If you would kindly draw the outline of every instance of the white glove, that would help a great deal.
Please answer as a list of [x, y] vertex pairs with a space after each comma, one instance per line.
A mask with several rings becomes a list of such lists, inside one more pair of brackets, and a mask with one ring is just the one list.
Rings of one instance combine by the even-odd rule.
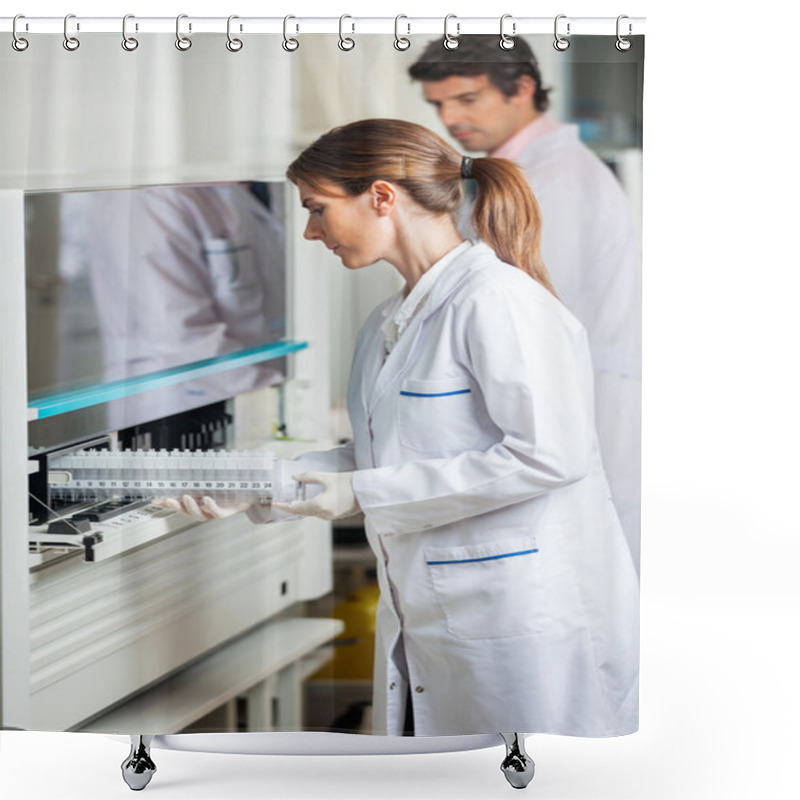
[[181, 512], [197, 520], [204, 521], [211, 519], [224, 519], [246, 510], [250, 507], [251, 503], [241, 503], [223, 506], [218, 505], [211, 497], [205, 496], [198, 502], [193, 496], [185, 495], [180, 498], [159, 498], [154, 501], [155, 505]]
[[287, 502], [273, 502], [272, 507], [297, 515], [318, 517], [327, 520], [332, 520], [351, 516], [359, 512], [360, 508], [353, 489], [353, 472], [340, 472], [336, 473], [311, 471], [306, 473], [292, 476], [294, 480], [304, 484], [321, 484], [323, 491], [310, 499]]

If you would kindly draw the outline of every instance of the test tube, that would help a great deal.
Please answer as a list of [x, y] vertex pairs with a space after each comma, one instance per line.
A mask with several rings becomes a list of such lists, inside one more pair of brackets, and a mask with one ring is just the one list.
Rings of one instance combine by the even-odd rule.
[[75, 480], [79, 479], [80, 475], [80, 462], [75, 452], [69, 458], [71, 469], [69, 470], [72, 476], [73, 480], [70, 485], [70, 488], [68, 494], [68, 499], [70, 502], [74, 502], [78, 500], [78, 490], [74, 484]]
[[112, 467], [110, 471], [111, 475], [110, 476], [114, 486], [114, 496], [118, 498], [123, 494], [121, 487], [121, 482], [123, 478], [124, 455], [121, 451], [117, 450], [113, 454], [111, 461]]
[[143, 461], [143, 495], [147, 497], [152, 497], [158, 489], [157, 474], [157, 450], [148, 449], [139, 455], [144, 456]]
[[203, 451], [196, 450], [191, 452], [190, 457], [191, 493], [195, 496], [202, 492], [203, 487], [202, 478], [202, 465], [200, 461], [204, 455]]
[[95, 450], [85, 451], [85, 471], [84, 480], [96, 485], [84, 488], [84, 498], [91, 500], [99, 500], [99, 490], [96, 483], [99, 476], [98, 465], [98, 451]]
[[95, 476], [93, 480], [95, 487], [93, 491], [96, 499], [100, 501], [106, 501], [110, 495], [110, 490], [108, 486], [109, 468], [109, 451], [95, 451], [93, 470]]
[[120, 495], [124, 497], [129, 496], [131, 489], [130, 485], [131, 481], [131, 455], [132, 451], [129, 449], [120, 450], [119, 457], [119, 474], [118, 485]]
[[164, 450], [160, 449], [153, 451], [152, 473], [153, 489], [152, 497], [164, 497], [168, 496], [168, 490], [165, 478]]
[[[60, 500], [65, 499], [67, 490], [62, 485], [56, 484], [50, 487], [50, 496], [52, 500]], [[67, 460], [64, 456], [59, 458], [54, 459], [48, 464], [48, 468], [56, 470], [61, 470], [68, 471]]]
[[254, 467], [251, 453], [247, 451], [241, 451], [237, 461], [239, 469], [239, 478], [242, 488], [239, 493], [242, 501], [254, 501], [258, 493], [258, 474]]
[[218, 473], [219, 477], [219, 483], [221, 490], [215, 499], [224, 504], [236, 502], [238, 495], [236, 491], [236, 474], [231, 451], [221, 450], [215, 452], [219, 469]]
[[203, 451], [203, 483], [202, 494], [214, 497], [217, 494], [219, 477], [220, 472], [217, 454], [213, 451]]
[[260, 469], [262, 476], [263, 487], [260, 502], [265, 503], [271, 502], [274, 497], [275, 486], [274, 477], [274, 473], [275, 459], [274, 454], [268, 453], [260, 454], [259, 463]]

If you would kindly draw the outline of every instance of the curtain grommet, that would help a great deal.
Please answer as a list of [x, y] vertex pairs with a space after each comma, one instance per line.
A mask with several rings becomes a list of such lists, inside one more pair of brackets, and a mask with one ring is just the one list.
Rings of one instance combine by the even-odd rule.
[[[339, 22], [339, 38], [338, 47], [343, 51], [349, 51], [353, 50], [355, 46], [355, 42], [353, 38], [344, 36], [343, 31], [344, 19], [352, 19], [351, 15], [345, 14], [340, 17]], [[351, 23], [351, 33], [355, 33], [355, 23]]]
[[[516, 35], [516, 24], [513, 20], [511, 14], [503, 14], [500, 20], [500, 36], [499, 47], [502, 49], [507, 51], [513, 49], [515, 45], [515, 41], [513, 37]], [[506, 19], [512, 19], [512, 30], [511, 35], [506, 34], [504, 28]]]
[[[625, 37], [621, 34], [621, 21], [630, 18], [626, 15], [621, 15], [617, 18], [616, 27], [616, 33], [617, 39], [615, 43], [616, 49], [621, 52], [626, 52], [630, 49], [632, 45], [629, 39]], [[632, 35], [632, 25], [629, 21], [628, 26], [628, 36]]]
[[[459, 22], [456, 14], [449, 14], [445, 17], [444, 24], [444, 34], [443, 45], [446, 50], [454, 50], [458, 48], [459, 44], [458, 37], [460, 33], [460, 22]], [[456, 19], [456, 31], [455, 35], [449, 33], [449, 21], [452, 19]]]
[[[568, 17], [564, 14], [560, 14], [555, 17], [554, 26], [554, 39], [553, 46], [557, 51], [562, 52], [568, 49], [570, 45], [569, 39], [559, 33], [558, 27], [560, 19], [565, 19]], [[566, 33], [568, 37], [571, 32], [571, 25], [568, 20], [566, 27]]]
[[[121, 45], [123, 49], [129, 52], [135, 51], [140, 46], [137, 38], [129, 36], [127, 32], [127, 23], [129, 19], [133, 19], [135, 15], [128, 14], [123, 17], [122, 28], [122, 40]], [[135, 26], [135, 28], [138, 32], [138, 22]]]
[[[188, 14], [179, 14], [176, 19], [176, 37], [175, 46], [179, 51], [184, 52], [190, 49], [192, 45], [192, 40], [187, 36], [181, 33], [180, 26], [181, 20], [188, 18]], [[189, 23], [189, 33], [192, 30], [191, 23]]]
[[[283, 28], [283, 39], [282, 46], [285, 51], [290, 52], [294, 52], [299, 48], [300, 44], [298, 38], [289, 37], [287, 29], [289, 20], [294, 20], [297, 18], [291, 14], [284, 17]], [[299, 35], [299, 24], [295, 22], [295, 33]]]
[[[63, 48], [69, 51], [73, 52], [79, 48], [80, 42], [78, 38], [69, 35], [68, 26], [69, 20], [76, 18], [76, 14], [67, 14], [64, 19], [64, 35]], [[76, 31], [80, 30], [79, 24], [76, 22]]]
[[[401, 14], [401, 15], [396, 16], [395, 21], [394, 36], [395, 34], [394, 45], [395, 49], [402, 52], [408, 50], [411, 45], [410, 39], [400, 36], [399, 31], [399, 23], [401, 19], [408, 19], [406, 15]], [[406, 22], [407, 30], [407, 36], [410, 35], [410, 23]]]
[[17, 26], [18, 20], [25, 19], [24, 15], [19, 14], [14, 16], [12, 24], [12, 46], [15, 51], [22, 52], [28, 48], [29, 44], [28, 40], [18, 35]]
[[[232, 36], [232, 20], [239, 19], [238, 15], [232, 15], [228, 17], [227, 24], [227, 35], [226, 48], [233, 53], [241, 51], [243, 47], [243, 43], [241, 39]], [[241, 32], [241, 25], [240, 30]]]

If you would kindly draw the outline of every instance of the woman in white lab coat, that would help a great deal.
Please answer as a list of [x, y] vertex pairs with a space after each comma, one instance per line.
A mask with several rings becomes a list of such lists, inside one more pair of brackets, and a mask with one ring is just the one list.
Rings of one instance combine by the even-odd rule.
[[[411, 716], [415, 735], [541, 732], [588, 736], [611, 736], [634, 732], [638, 725], [638, 583], [632, 559], [610, 497], [594, 427], [592, 371], [584, 329], [554, 295], [539, 255], [539, 211], [524, 176], [512, 162], [490, 158], [463, 159], [449, 144], [423, 127], [395, 120], [367, 120], [330, 131], [301, 154], [287, 170], [309, 215], [305, 236], [332, 249], [349, 269], [361, 269], [385, 258], [406, 280], [405, 289], [376, 308], [359, 333], [348, 390], [348, 408], [354, 434], [354, 446], [300, 457], [296, 472], [300, 481], [322, 484], [324, 491], [310, 500], [279, 505], [283, 510], [333, 519], [363, 510], [369, 542], [376, 555], [381, 598], [377, 614], [374, 713], [375, 733], [402, 734]], [[473, 220], [480, 243], [462, 241], [452, 217], [461, 204], [464, 176], [478, 184]]]

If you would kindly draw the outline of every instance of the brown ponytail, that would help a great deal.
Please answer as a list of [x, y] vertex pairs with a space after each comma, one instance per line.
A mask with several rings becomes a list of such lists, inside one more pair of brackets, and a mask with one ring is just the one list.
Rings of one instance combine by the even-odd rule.
[[521, 169], [511, 160], [490, 157], [474, 158], [471, 168], [471, 177], [476, 181], [478, 189], [471, 217], [473, 227], [479, 238], [486, 242], [502, 260], [520, 268], [557, 296], [541, 256], [541, 214], [538, 203]]
[[[349, 196], [361, 195], [377, 180], [385, 180], [403, 187], [419, 205], [431, 213], [455, 215], [463, 201], [462, 157], [438, 135], [419, 125], [407, 121], [388, 119], [367, 119], [336, 128], [322, 136], [300, 154], [287, 169], [287, 177], [296, 184], [301, 181], [318, 190], [324, 182], [336, 184]], [[472, 163], [471, 176], [476, 180], [478, 192], [472, 216], [475, 232], [505, 261], [522, 269], [555, 295], [540, 254], [541, 218], [538, 205], [522, 172], [513, 162], [494, 158], [477, 158]]]

